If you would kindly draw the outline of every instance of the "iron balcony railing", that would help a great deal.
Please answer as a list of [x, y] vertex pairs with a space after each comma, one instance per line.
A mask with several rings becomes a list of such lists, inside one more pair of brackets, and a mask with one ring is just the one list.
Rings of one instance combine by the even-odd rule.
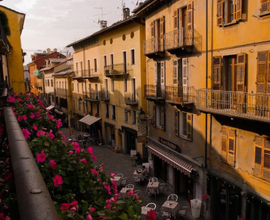
[[212, 113], [225, 115], [233, 117], [237, 117], [267, 122], [270, 122], [270, 94], [249, 93], [243, 92], [228, 91], [205, 89], [197, 89], [196, 92], [196, 105], [199, 110], [210, 112]]
[[97, 91], [94, 91], [90, 92], [84, 92], [83, 95], [84, 100], [89, 101], [96, 101], [94, 102], [100, 101], [99, 93]]
[[137, 101], [136, 94], [134, 93], [125, 93], [124, 96], [125, 101], [126, 105], [137, 105], [138, 103], [138, 99]]
[[122, 63], [120, 64], [108, 65], [104, 67], [104, 70], [105, 76], [109, 77], [114, 76], [123, 76], [128, 75], [131, 70], [131, 68], [129, 64]]
[[110, 100], [109, 93], [108, 91], [104, 90], [103, 90], [99, 92], [99, 96], [101, 101], [109, 101]]
[[37, 82], [33, 84], [35, 85], [34, 86], [37, 88], [41, 88], [42, 86], [42, 82]]
[[165, 98], [167, 102], [176, 103], [193, 103], [194, 101], [195, 91], [194, 87], [190, 87], [172, 86], [166, 86], [166, 96]]
[[160, 86], [156, 85], [145, 85], [145, 98], [150, 99], [165, 99], [165, 86], [161, 85]]
[[56, 96], [66, 97], [67, 95], [67, 91], [68, 93], [67, 89], [59, 88], [58, 88], [54, 91], [56, 92]]
[[81, 76], [84, 78], [98, 78], [99, 77], [99, 73], [94, 69], [90, 69], [88, 70], [82, 70], [81, 72]]
[[194, 43], [194, 29], [188, 30], [188, 32], [186, 28], [182, 28], [166, 33], [165, 36], [165, 48], [166, 50], [170, 49], [174, 49], [185, 46], [192, 46]]
[[38, 219], [43, 220], [47, 219], [56, 220], [60, 220], [57, 212], [50, 195], [48, 189], [40, 172], [36, 162], [22, 132], [22, 131], [14, 114], [11, 107], [4, 107], [4, 113], [5, 123], [9, 149], [11, 158], [12, 166], [16, 189], [20, 218], [22, 220], [36, 220]]
[[150, 54], [158, 52], [164, 52], [164, 39], [163, 39], [159, 37], [153, 37], [153, 38], [146, 40], [143, 42], [144, 50], [144, 54]]

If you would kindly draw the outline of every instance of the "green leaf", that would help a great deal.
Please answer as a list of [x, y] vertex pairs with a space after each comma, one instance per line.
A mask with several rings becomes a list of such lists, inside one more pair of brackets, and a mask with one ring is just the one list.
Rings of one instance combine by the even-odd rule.
[[128, 208], [128, 212], [129, 216], [133, 216], [135, 213], [134, 208], [133, 210], [133, 206], [129, 206]]
[[128, 217], [126, 213], [123, 213], [123, 214], [119, 216], [119, 218], [124, 220], [128, 220]]

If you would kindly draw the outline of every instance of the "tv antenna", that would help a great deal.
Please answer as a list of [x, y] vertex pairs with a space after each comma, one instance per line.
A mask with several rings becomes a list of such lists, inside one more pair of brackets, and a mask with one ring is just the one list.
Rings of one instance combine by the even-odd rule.
[[101, 20], [103, 20], [103, 15], [107, 15], [103, 13], [103, 7], [93, 7], [96, 9], [100, 9], [101, 10], [101, 14], [98, 15], [101, 15]]

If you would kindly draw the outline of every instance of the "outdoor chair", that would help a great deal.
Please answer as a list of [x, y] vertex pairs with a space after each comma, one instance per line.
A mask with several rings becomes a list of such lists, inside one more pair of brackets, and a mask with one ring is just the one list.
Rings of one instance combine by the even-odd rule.
[[124, 187], [127, 188], [129, 188], [133, 190], [134, 189], [134, 185], [132, 184], [128, 184]]
[[154, 203], [149, 203], [145, 206], [153, 210], [157, 209], [156, 208], [156, 204]]
[[124, 176], [122, 173], [118, 173], [115, 175], [121, 178], [125, 177]]
[[178, 199], [178, 196], [175, 194], [170, 194], [167, 198], [168, 201], [176, 201], [177, 203]]
[[156, 177], [151, 177], [150, 179], [149, 177], [149, 182], [158, 182], [158, 178]]
[[121, 186], [125, 186], [127, 183], [127, 177], [123, 177], [120, 182]]

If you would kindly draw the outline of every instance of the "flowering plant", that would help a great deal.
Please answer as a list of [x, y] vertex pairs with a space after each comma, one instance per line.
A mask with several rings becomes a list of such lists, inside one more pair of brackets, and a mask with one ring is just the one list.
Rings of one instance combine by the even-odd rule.
[[[95, 167], [93, 163], [96, 159], [93, 150], [90, 146], [86, 149], [82, 149], [77, 142], [68, 143], [65, 137], [59, 129], [62, 124], [61, 120], [55, 119], [51, 112], [47, 110], [38, 97], [32, 94], [18, 94], [10, 93], [8, 97], [8, 104], [12, 107], [13, 111], [16, 116], [26, 140], [36, 160], [38, 166], [50, 193], [53, 201], [62, 220], [69, 219], [116, 219], [127, 219], [141, 220], [140, 211], [140, 202], [139, 197], [131, 192], [128, 194], [128, 198], [120, 198], [115, 182], [111, 182], [110, 177], [103, 172], [103, 164]], [[9, 163], [8, 143], [4, 142], [3, 132], [4, 128], [1, 122], [0, 127], [0, 137], [4, 143], [7, 160], [3, 173], [4, 180], [2, 180], [8, 189], [15, 189], [12, 174], [12, 170]], [[7, 204], [12, 205], [16, 199], [14, 194], [10, 200], [10, 194], [0, 193], [3, 205]], [[0, 211], [0, 220], [11, 213], [4, 210]], [[147, 219], [156, 220], [155, 215], [151, 214], [152, 217]], [[0, 121], [3, 120], [3, 116], [0, 112]], [[15, 217], [11, 219], [19, 219]], [[4, 213], [2, 218], [1, 213]]]

